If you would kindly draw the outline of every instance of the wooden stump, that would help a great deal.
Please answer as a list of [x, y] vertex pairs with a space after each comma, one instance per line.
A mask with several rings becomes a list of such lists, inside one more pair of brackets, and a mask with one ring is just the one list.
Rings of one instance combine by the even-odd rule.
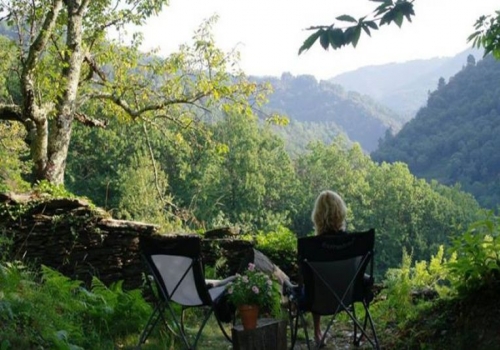
[[287, 324], [286, 320], [279, 320], [267, 318], [258, 320], [257, 328], [253, 330], [244, 330], [242, 325], [237, 325], [232, 328], [233, 350], [287, 350]]

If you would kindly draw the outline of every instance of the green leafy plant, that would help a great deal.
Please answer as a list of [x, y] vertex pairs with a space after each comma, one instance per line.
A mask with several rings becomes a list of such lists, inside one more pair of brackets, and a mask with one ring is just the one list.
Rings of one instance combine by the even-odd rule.
[[248, 269], [241, 275], [237, 275], [236, 279], [227, 286], [228, 298], [230, 302], [237, 306], [246, 305], [257, 305], [262, 308], [270, 310], [274, 310], [278, 302], [279, 305], [280, 295], [279, 288], [277, 282], [273, 281], [269, 276], [264, 273], [255, 270], [255, 265], [249, 262]]
[[139, 290], [123, 291], [121, 281], [108, 287], [94, 277], [90, 291], [83, 287], [81, 282], [73, 280], [43, 265], [41, 273], [20, 263], [5, 263], [0, 264], [0, 350], [21, 349], [109, 349], [114, 348], [119, 344], [125, 344], [129, 341], [135, 343], [151, 312], [151, 307], [143, 298]]
[[450, 263], [449, 265], [451, 276], [451, 280], [459, 295], [467, 295], [471, 292], [489, 284], [496, 283], [500, 280], [500, 217], [494, 216], [493, 212], [489, 212], [484, 220], [477, 221], [462, 235], [454, 239], [451, 251], [457, 255], [457, 260]]
[[55, 198], [75, 198], [75, 195], [66, 190], [63, 184], [53, 184], [45, 180], [40, 180], [42, 181], [37, 181], [33, 188], [33, 191], [39, 194], [48, 194]]
[[281, 268], [285, 272], [290, 275], [294, 275], [297, 270], [296, 262], [296, 258], [297, 236], [289, 229], [283, 226], [279, 226], [273, 231], [268, 232], [260, 231], [255, 235], [251, 237], [255, 243], [255, 247], [262, 252]]
[[456, 254], [452, 253], [447, 260], [444, 255], [444, 247], [440, 246], [437, 253], [431, 257], [430, 262], [425, 260], [413, 262], [412, 255], [405, 250], [403, 250], [402, 262], [399, 268], [389, 269], [383, 284], [387, 287], [382, 292], [383, 302], [379, 302], [374, 305], [378, 318], [388, 323], [395, 323], [401, 326], [410, 319], [416, 316], [421, 308], [425, 309], [429, 304], [426, 299], [430, 299], [438, 297], [444, 297], [450, 294], [451, 290], [449, 280], [449, 265], [456, 261]]

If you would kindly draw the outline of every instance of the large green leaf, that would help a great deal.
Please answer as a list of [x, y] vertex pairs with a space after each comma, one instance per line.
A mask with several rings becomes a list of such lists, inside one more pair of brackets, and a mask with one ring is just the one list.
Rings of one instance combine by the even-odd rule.
[[398, 12], [395, 14], [394, 21], [397, 25], [399, 27], [401, 27], [402, 23], [403, 23], [404, 17], [403, 13], [399, 12]]
[[346, 44], [346, 41], [344, 33], [341, 29], [337, 28], [329, 30], [330, 46], [334, 49], [340, 48]]
[[298, 53], [299, 55], [304, 51], [310, 49], [310, 47], [314, 44], [321, 34], [321, 33], [320, 29], [312, 34], [305, 40], [303, 44], [300, 48]]
[[342, 15], [336, 18], [336, 19], [340, 21], [350, 22], [355, 23], [357, 23], [357, 20], [351, 16], [347, 15]]
[[329, 34], [328, 31], [321, 30], [320, 39], [320, 43], [321, 45], [325, 50], [328, 49], [330, 42]]
[[378, 25], [374, 22], [376, 21], [367, 21], [362, 23], [364, 23], [364, 24], [373, 29], [377, 30], [378, 29]]

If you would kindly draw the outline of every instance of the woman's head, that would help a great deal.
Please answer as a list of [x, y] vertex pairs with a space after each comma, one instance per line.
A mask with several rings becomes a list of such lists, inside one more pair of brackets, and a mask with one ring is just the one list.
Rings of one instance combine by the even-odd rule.
[[320, 193], [316, 200], [312, 214], [312, 220], [315, 227], [315, 231], [317, 235], [327, 232], [331, 232], [344, 231], [346, 228], [346, 220], [347, 209], [345, 204], [341, 197], [335, 192], [327, 190]]

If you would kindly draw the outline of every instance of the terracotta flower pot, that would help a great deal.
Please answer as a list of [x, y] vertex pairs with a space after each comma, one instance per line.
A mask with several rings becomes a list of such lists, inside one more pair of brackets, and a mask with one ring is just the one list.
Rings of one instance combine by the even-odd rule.
[[255, 329], [257, 325], [257, 321], [259, 312], [259, 308], [258, 305], [239, 305], [238, 308], [239, 313], [242, 323], [244, 329], [246, 330]]

